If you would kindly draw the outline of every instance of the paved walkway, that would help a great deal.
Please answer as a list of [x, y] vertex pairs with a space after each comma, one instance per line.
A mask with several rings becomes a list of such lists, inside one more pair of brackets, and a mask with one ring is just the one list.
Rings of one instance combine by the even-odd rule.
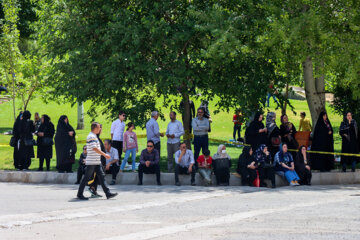
[[344, 186], [316, 186], [286, 187], [274, 189], [261, 189], [246, 187], [235, 187], [213, 188], [185, 186], [181, 187], [169, 186], [116, 186], [111, 189], [120, 193], [116, 199], [107, 200], [103, 199], [92, 199], [86, 202], [77, 201], [74, 197], [78, 187], [74, 185], [43, 185], [8, 183], [0, 183], [0, 239], [132, 239], [136, 240], [145, 239], [161, 239], [165, 240], [178, 239], [284, 239], [360, 239], [360, 185]]

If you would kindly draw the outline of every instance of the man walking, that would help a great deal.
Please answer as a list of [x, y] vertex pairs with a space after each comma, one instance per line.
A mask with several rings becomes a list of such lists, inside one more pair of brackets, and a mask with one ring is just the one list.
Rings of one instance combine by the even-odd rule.
[[146, 124], [147, 139], [148, 141], [151, 140], [154, 142], [154, 148], [158, 151], [159, 155], [159, 157], [161, 156], [160, 153], [160, 147], [161, 149], [160, 142], [160, 137], [162, 137], [165, 135], [162, 133], [160, 133], [159, 128], [159, 124], [158, 126], [157, 120], [159, 116], [159, 114], [157, 111], [153, 111], [151, 114], [151, 118]]
[[82, 180], [78, 190], [77, 196], [79, 200], [88, 200], [88, 198], [83, 196], [83, 192], [86, 185], [95, 172], [97, 176], [105, 194], [108, 199], [115, 197], [118, 193], [111, 193], [105, 181], [105, 175], [103, 169], [101, 165], [101, 156], [103, 156], [107, 159], [110, 159], [112, 157], [100, 150], [100, 144], [97, 135], [100, 131], [100, 123], [94, 122], [91, 126], [91, 131], [87, 138], [87, 153], [85, 165], [86, 163], [86, 167], [87, 165], [84, 177]]
[[120, 159], [121, 159], [123, 144], [123, 137], [125, 126], [125, 121], [126, 115], [123, 111], [119, 111], [118, 119], [113, 122], [111, 126], [111, 131], [112, 147], [116, 148], [118, 150], [119, 158]]
[[192, 124], [194, 137], [194, 159], [198, 159], [200, 152], [201, 148], [203, 152], [208, 149], [208, 138], [209, 124], [209, 120], [203, 116], [205, 112], [204, 108], [199, 108], [197, 112], [197, 117], [192, 120]]
[[174, 157], [175, 152], [178, 151], [180, 142], [180, 137], [185, 134], [184, 133], [184, 129], [182, 124], [180, 121], [176, 120], [176, 112], [171, 111], [173, 112], [170, 112], [170, 117], [171, 121], [168, 125], [167, 128], [166, 135], [168, 139], [167, 142], [168, 162], [168, 172], [172, 172], [173, 171]]

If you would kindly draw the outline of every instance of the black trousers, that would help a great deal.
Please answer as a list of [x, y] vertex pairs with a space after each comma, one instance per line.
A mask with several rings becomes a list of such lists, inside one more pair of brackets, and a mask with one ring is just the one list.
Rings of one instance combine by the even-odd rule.
[[[39, 158], [39, 169], [42, 170], [43, 170], [43, 168], [44, 158]], [[50, 158], [46, 158], [46, 166], [48, 172], [50, 169]]]
[[113, 147], [118, 150], [119, 160], [121, 160], [121, 158], [123, 150], [123, 141], [117, 141], [113, 140], [112, 143], [112, 147]]
[[236, 137], [236, 132], [238, 135], [238, 139], [242, 138], [241, 137], [241, 133], [240, 135], [241, 129], [241, 125], [234, 124], [233, 137], [233, 139], [237, 140]]
[[304, 171], [299, 174], [298, 174], [300, 178], [299, 184], [300, 183], [302, 185], [310, 185], [311, 183], [312, 175], [311, 171], [308, 170], [308, 169], [304, 169], [306, 170]]
[[253, 186], [253, 183], [257, 176], [256, 170], [254, 169], [250, 169], [246, 167], [242, 167], [238, 173], [241, 175], [242, 185], [247, 186]]
[[117, 164], [112, 164], [109, 169], [109, 170], [106, 171], [107, 174], [112, 174], [112, 179], [115, 180], [118, 173], [120, 169], [120, 166], [116, 165]]
[[58, 170], [59, 173], [67, 172], [69, 172], [67, 173], [72, 172], [72, 163], [65, 163], [67, 164], [63, 164], [59, 165]]
[[264, 179], [269, 179], [274, 187], [275, 185], [275, 173], [273, 167], [269, 167], [265, 168], [260, 166], [258, 169], [260, 181], [260, 184], [262, 184], [264, 183]]
[[77, 181], [79, 184], [81, 180], [83, 175], [85, 174], [86, 166], [79, 166], [77, 172]]
[[151, 165], [148, 167], [147, 168], [145, 164], [140, 164], [138, 169], [138, 173], [139, 181], [141, 184], [143, 180], [143, 174], [156, 174], [156, 177], [157, 183], [160, 183], [160, 168], [159, 164]]
[[188, 172], [188, 168], [190, 167], [183, 167], [178, 164], [175, 164], [175, 182], [179, 182], [179, 174], [191, 174], [191, 183], [194, 183], [195, 181], [196, 168], [194, 164], [192, 167], [192, 169], [191, 173]]
[[154, 149], [157, 149], [159, 153], [159, 159], [161, 155], [160, 151], [161, 149], [161, 145], [159, 141], [158, 143], [157, 143], [154, 145]]
[[81, 182], [79, 187], [77, 196], [82, 196], [83, 194], [84, 189], [88, 182], [93, 176], [94, 172], [95, 172], [98, 179], [106, 195], [107, 195], [111, 192], [110, 191], [105, 180], [105, 174], [101, 165], [87, 165], [86, 168], [84, 177]]

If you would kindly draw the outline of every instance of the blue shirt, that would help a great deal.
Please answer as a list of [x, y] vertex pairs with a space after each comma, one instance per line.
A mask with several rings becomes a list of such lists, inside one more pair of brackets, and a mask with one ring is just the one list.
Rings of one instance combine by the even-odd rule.
[[155, 144], [159, 142], [160, 142], [160, 137], [159, 126], [157, 122], [154, 118], [151, 118], [146, 124], [147, 140], [152, 140], [154, 143]]
[[175, 154], [175, 163], [178, 164], [183, 167], [189, 167], [190, 165], [195, 163], [194, 158], [194, 156], [191, 150], [187, 149], [185, 154], [182, 156], [181, 161], [179, 164], [179, 159], [181, 152], [181, 150], [178, 150]]

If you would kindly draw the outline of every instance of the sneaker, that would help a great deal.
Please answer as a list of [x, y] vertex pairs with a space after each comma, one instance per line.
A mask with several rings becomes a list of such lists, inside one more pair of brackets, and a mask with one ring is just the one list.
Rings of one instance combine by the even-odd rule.
[[144, 184], [142, 182], [138, 182], [137, 186], [138, 184], [139, 186]]
[[90, 199], [82, 195], [79, 195], [76, 197], [80, 200], [87, 200]]
[[112, 180], [110, 184], [111, 185], [115, 185], [115, 180]]
[[180, 182], [176, 182], [175, 185], [177, 186], [181, 186]]
[[195, 182], [191, 182], [191, 186], [196, 186], [196, 183]]
[[157, 182], [158, 187], [159, 186], [162, 186], [162, 183], [161, 182]]
[[117, 193], [112, 193], [110, 192], [106, 195], [107, 199], [113, 198], [119, 194]]
[[90, 188], [88, 190], [91, 194], [91, 198], [99, 198], [103, 196], [99, 194], [94, 190], [95, 189]]

